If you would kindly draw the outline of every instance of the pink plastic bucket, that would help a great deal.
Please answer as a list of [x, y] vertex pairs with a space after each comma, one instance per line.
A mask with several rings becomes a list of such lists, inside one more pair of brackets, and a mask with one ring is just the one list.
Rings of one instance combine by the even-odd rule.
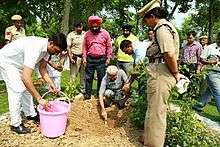
[[59, 137], [65, 133], [67, 122], [67, 115], [70, 109], [70, 102], [68, 105], [68, 103], [64, 101], [55, 100], [49, 102], [51, 105], [51, 109], [48, 111], [46, 111], [43, 107], [39, 105], [37, 108], [39, 112], [40, 118], [40, 125], [41, 133], [45, 136], [51, 138]]

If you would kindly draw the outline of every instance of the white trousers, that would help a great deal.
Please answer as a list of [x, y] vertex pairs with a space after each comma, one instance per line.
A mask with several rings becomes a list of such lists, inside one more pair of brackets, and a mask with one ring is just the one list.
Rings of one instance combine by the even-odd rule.
[[26, 89], [21, 79], [21, 71], [15, 67], [11, 66], [3, 66], [3, 68], [0, 64], [0, 70], [3, 80], [5, 81], [8, 94], [9, 109], [11, 121], [10, 123], [11, 125], [16, 127], [20, 125], [21, 123], [21, 107], [26, 117], [27, 116], [32, 116], [32, 117], [37, 115], [33, 104], [33, 98], [29, 92]]
[[8, 96], [9, 108], [10, 115], [11, 121], [10, 123], [11, 125], [16, 127], [20, 125], [21, 123], [21, 110], [23, 111], [25, 116], [29, 116], [33, 117], [37, 115], [35, 110], [34, 107], [33, 102], [33, 98], [30, 93], [26, 90], [23, 92], [16, 92], [11, 89], [12, 88], [7, 87]]

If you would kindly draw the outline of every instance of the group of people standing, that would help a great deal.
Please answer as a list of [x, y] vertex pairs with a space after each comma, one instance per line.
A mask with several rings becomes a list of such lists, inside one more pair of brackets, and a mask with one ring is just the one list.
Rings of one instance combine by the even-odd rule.
[[[25, 32], [21, 25], [21, 16], [17, 15], [13, 16], [14, 26], [6, 29], [5, 38], [8, 44], [0, 50], [0, 72], [3, 79], [6, 83], [11, 121], [11, 130], [23, 134], [31, 131], [24, 125], [21, 120], [20, 109], [22, 105], [22, 110], [28, 119], [36, 120], [37, 116], [32, 101], [33, 97], [42, 105], [47, 109], [51, 106], [44, 100], [34, 86], [31, 77], [37, 66], [41, 76], [48, 85], [48, 89], [54, 93], [59, 93], [60, 87], [55, 84], [48, 72], [48, 65], [57, 70], [62, 72], [65, 53], [68, 57], [70, 62], [70, 80], [75, 83], [77, 74], [80, 74], [81, 95], [86, 99], [90, 99], [92, 94], [92, 88], [95, 70], [97, 74], [97, 89], [96, 93], [100, 103], [101, 109], [101, 116], [105, 119], [107, 119], [106, 107], [108, 107], [115, 103], [119, 108], [123, 108], [124, 101], [120, 101], [121, 99], [126, 100], [131, 85], [130, 70], [136, 65], [144, 61], [146, 56], [149, 60], [149, 66], [145, 67], [148, 72], [149, 76], [147, 83], [147, 110], [145, 120], [144, 134], [142, 140], [144, 146], [155, 147], [162, 147], [165, 141], [167, 106], [168, 100], [171, 90], [181, 78], [178, 68], [179, 48], [179, 36], [177, 31], [173, 25], [166, 20], [168, 14], [166, 10], [160, 6], [160, 0], [153, 0], [138, 11], [144, 23], [150, 28], [148, 32], [149, 40], [139, 41], [137, 37], [131, 32], [132, 27], [128, 24], [122, 25], [122, 35], [119, 36], [114, 43], [115, 50], [112, 49], [112, 41], [108, 31], [101, 27], [102, 22], [102, 18], [95, 16], [88, 17], [88, 24], [89, 30], [84, 33], [82, 21], [74, 23], [74, 30], [68, 34], [66, 39], [65, 34], [59, 33], [48, 38], [34, 37], [33, 36], [25, 37]], [[183, 58], [181, 58], [182, 63], [190, 62], [191, 63], [196, 63], [196, 72], [200, 71], [202, 63], [217, 64], [218, 60], [206, 61], [213, 55], [219, 57], [219, 40], [215, 45], [211, 45], [204, 49], [202, 45], [198, 45], [196, 42], [184, 44]], [[216, 83], [213, 83], [219, 76], [215, 69], [210, 72], [209, 81], [209, 88], [205, 95], [211, 94], [217, 98], [219, 96]], [[117, 57], [117, 65], [109, 65], [113, 55]], [[187, 36], [189, 41], [196, 35], [191, 31]], [[191, 56], [192, 54], [197, 56], [201, 54], [201, 61]], [[199, 50], [193, 51], [197, 46], [199, 46]], [[220, 40], [220, 33], [217, 38]], [[196, 108], [203, 107], [203, 104]]]

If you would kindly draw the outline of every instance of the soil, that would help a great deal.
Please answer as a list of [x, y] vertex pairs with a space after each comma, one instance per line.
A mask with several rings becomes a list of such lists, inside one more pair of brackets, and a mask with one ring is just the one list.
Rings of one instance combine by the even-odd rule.
[[134, 127], [129, 123], [128, 118], [128, 114], [130, 110], [129, 106], [122, 110], [118, 110], [115, 106], [108, 108], [108, 120], [106, 125], [99, 115], [99, 107], [97, 101], [98, 100], [94, 98], [86, 101], [80, 100], [74, 101], [71, 105], [71, 110], [68, 116], [68, 123], [67, 128], [65, 134], [57, 138], [52, 139], [44, 136], [40, 133], [40, 129], [39, 124], [36, 124], [32, 121], [24, 120], [24, 124], [31, 129], [31, 133], [19, 135], [11, 131], [9, 125], [9, 120], [3, 121], [0, 122], [0, 146], [3, 147], [11, 146], [32, 147], [56, 147], [60, 146], [71, 147], [137, 147], [142, 145], [138, 141], [139, 136], [142, 134], [142, 131]]

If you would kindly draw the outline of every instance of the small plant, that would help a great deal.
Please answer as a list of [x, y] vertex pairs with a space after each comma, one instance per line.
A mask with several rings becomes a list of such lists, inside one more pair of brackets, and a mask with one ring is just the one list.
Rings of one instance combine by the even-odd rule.
[[144, 124], [145, 116], [147, 109], [147, 103], [146, 96], [142, 95], [140, 96], [139, 97], [137, 93], [133, 91], [131, 95], [131, 96], [134, 100], [135, 104], [134, 102], [134, 108], [133, 106], [132, 112], [131, 112], [129, 117], [131, 122], [132, 123], [139, 128], [143, 129], [144, 128]]
[[182, 103], [181, 108], [181, 112], [168, 112], [167, 123], [166, 140], [165, 144], [171, 146], [178, 146], [176, 145], [182, 146], [186, 146], [205, 147], [212, 146], [212, 147], [216, 146], [216, 147], [220, 144], [220, 139], [219, 135], [215, 132], [214, 132], [209, 129], [201, 122], [195, 118], [195, 114], [191, 109], [191, 103]]
[[80, 85], [78, 83], [71, 81], [67, 82], [65, 84], [64, 94], [65, 92], [70, 99], [71, 100], [73, 100], [76, 95], [79, 94], [80, 90]]
[[138, 91], [132, 91], [131, 97], [134, 101], [134, 106], [131, 112], [129, 117], [131, 122], [136, 126], [140, 128], [143, 128], [144, 124], [144, 120], [147, 109], [147, 96], [146, 92], [147, 88], [147, 76], [145, 68], [147, 66], [143, 63], [140, 63], [135, 69], [135, 73], [138, 73], [137, 82], [138, 80]]

